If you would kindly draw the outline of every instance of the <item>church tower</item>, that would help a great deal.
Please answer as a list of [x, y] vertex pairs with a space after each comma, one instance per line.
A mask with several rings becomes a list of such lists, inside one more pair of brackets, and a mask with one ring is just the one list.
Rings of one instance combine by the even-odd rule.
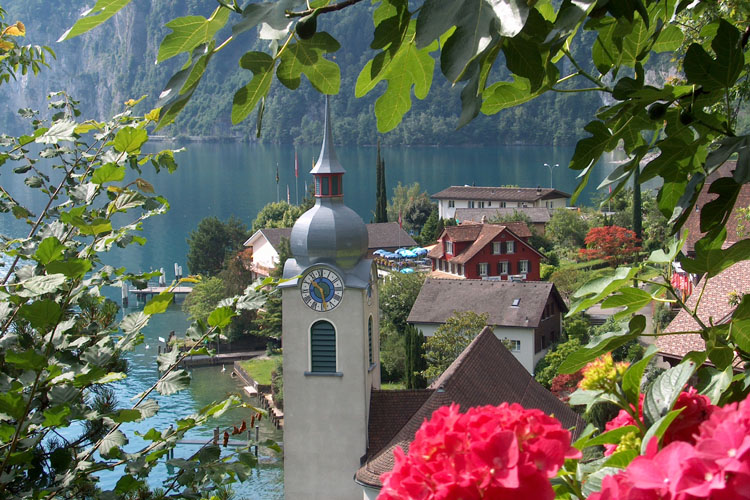
[[346, 172], [339, 162], [333, 147], [329, 106], [326, 100], [323, 142], [318, 160], [311, 172], [315, 183], [315, 205], [298, 219], [292, 230], [290, 241], [293, 258], [288, 259], [284, 268], [284, 279], [292, 279], [282, 284], [282, 322], [284, 401], [284, 486], [286, 499], [322, 499], [331, 500], [361, 498], [362, 491], [353, 478], [367, 449], [368, 418], [371, 389], [380, 387], [377, 269], [373, 261], [365, 258], [368, 246], [368, 232], [362, 219], [344, 204], [343, 176]]

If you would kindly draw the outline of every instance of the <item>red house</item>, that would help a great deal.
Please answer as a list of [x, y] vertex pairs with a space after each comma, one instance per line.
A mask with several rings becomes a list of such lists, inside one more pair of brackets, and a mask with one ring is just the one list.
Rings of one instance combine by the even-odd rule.
[[468, 223], [457, 226], [446, 227], [428, 256], [432, 261], [433, 272], [439, 276], [472, 279], [485, 279], [490, 278], [503, 280], [514, 279], [525, 281], [540, 281], [540, 265], [543, 255], [527, 243], [531, 234], [525, 223], [487, 224]]

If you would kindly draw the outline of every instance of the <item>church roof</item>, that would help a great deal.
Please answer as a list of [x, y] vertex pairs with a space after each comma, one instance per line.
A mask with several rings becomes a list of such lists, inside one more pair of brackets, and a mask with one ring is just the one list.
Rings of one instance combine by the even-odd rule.
[[[576, 413], [539, 384], [493, 333], [491, 329], [485, 328], [434, 383], [430, 387], [431, 392], [429, 396], [401, 428], [395, 432], [392, 439], [379, 450], [371, 445], [380, 441], [371, 439], [365, 464], [355, 474], [356, 481], [365, 485], [378, 488], [383, 487], [379, 477], [393, 468], [393, 450], [398, 446], [407, 452], [416, 432], [425, 420], [431, 417], [432, 413], [442, 406], [457, 402], [463, 412], [471, 407], [487, 405], [498, 405], [504, 402], [518, 403], [527, 408], [536, 408], [555, 416], [565, 428], [573, 429], [573, 436], [579, 435], [585, 424]], [[398, 399], [413, 404], [424, 395], [412, 390], [410, 394], [398, 394], [404, 391], [372, 391], [379, 394], [371, 399], [371, 415], [385, 412], [373, 405], [394, 406]], [[410, 413], [410, 405], [404, 412]]]
[[532, 188], [510, 187], [487, 187], [465, 186], [452, 186], [432, 195], [433, 199], [457, 199], [493, 201], [510, 201], [533, 202], [540, 200], [563, 198], [571, 198], [570, 194], [551, 188]]
[[346, 172], [339, 162], [333, 146], [333, 141], [331, 129], [331, 124], [328, 95], [326, 97], [325, 112], [324, 135], [320, 153], [317, 161], [310, 174], [323, 174], [340, 173], [342, 174]]
[[[481, 280], [462, 280], [427, 278], [420, 291], [407, 319], [408, 323], [427, 323], [442, 324], [457, 311], [473, 311], [479, 314], [488, 313], [488, 325], [493, 326], [535, 328], [539, 325], [549, 296], [553, 296], [562, 310], [567, 313], [567, 308], [552, 282], [524, 282]], [[517, 299], [518, 305], [512, 306]]]

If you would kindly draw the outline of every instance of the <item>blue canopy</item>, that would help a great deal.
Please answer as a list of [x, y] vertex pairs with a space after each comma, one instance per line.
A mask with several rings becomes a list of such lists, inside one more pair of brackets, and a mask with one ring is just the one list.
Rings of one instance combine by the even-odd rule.
[[373, 252], [374, 255], [376, 255], [385, 256], [383, 255], [390, 253], [386, 250], [382, 249], [378, 249]]
[[415, 272], [414, 269], [410, 268], [405, 268], [400, 270], [401, 273], [406, 274], [414, 273]]
[[428, 252], [428, 250], [422, 247], [417, 247], [411, 250], [418, 256], [422, 256], [427, 254]]
[[400, 256], [406, 258], [414, 258], [418, 255], [409, 249], [401, 248], [395, 251], [395, 253]]

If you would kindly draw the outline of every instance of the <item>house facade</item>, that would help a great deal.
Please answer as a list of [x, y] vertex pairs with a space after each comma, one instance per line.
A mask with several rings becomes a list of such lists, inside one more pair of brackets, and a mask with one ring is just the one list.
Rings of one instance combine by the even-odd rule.
[[511, 347], [511, 351], [528, 372], [532, 373], [536, 364], [546, 353], [549, 346], [560, 338], [562, 331], [562, 319], [567, 310], [563, 300], [552, 283], [544, 282], [525, 283], [504, 281], [440, 279], [427, 278], [406, 321], [420, 330], [428, 338], [456, 312], [471, 311], [489, 316], [487, 322], [498, 339], [507, 340]]
[[454, 217], [459, 224], [468, 223], [479, 223], [483, 221], [490, 221], [508, 217], [512, 217], [518, 214], [528, 217], [531, 226], [536, 233], [540, 235], [545, 235], [546, 225], [550, 219], [554, 209], [549, 209], [541, 207], [533, 207], [497, 208], [489, 207], [487, 208], [456, 208]]
[[540, 265], [543, 255], [527, 243], [531, 234], [525, 223], [487, 224], [478, 224], [470, 223], [446, 227], [438, 239], [437, 243], [428, 254], [432, 262], [433, 275], [463, 279], [483, 279], [535, 281], [540, 280]]
[[492, 187], [458, 186], [452, 186], [433, 195], [432, 198], [437, 201], [439, 209], [439, 218], [455, 218], [456, 209], [464, 208], [473, 209], [519, 208], [530, 208], [534, 207], [552, 209], [565, 207], [571, 195], [556, 189], [548, 188]]

